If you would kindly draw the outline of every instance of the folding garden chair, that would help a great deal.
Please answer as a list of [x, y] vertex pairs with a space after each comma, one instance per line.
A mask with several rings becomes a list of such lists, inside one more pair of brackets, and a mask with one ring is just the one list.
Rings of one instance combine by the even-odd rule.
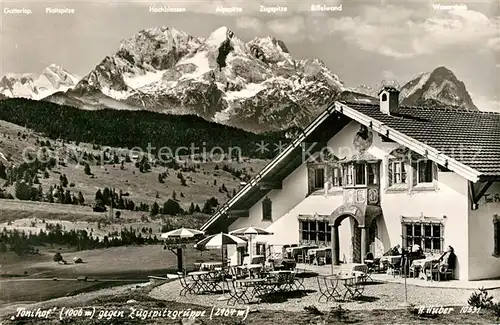
[[178, 276], [179, 276], [179, 280], [182, 288], [179, 293], [180, 296], [184, 296], [188, 293], [190, 293], [190, 294], [195, 292], [195, 282], [188, 280], [186, 276], [182, 273], [184, 272], [177, 272]]
[[237, 285], [237, 282], [234, 280], [226, 280], [227, 285], [230, 290], [229, 293], [229, 298], [226, 303], [234, 306], [237, 303], [249, 303], [250, 299], [247, 294], [248, 288], [249, 287]]

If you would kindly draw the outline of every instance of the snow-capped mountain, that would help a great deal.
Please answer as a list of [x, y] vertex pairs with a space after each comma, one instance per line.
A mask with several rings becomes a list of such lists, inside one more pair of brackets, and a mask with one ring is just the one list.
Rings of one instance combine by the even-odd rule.
[[[161, 27], [143, 30], [121, 42], [116, 53], [106, 57], [72, 89], [59, 91], [43, 99], [84, 109], [107, 109], [146, 110], [174, 114], [196, 114], [206, 119], [254, 131], [286, 130], [295, 127], [304, 127], [330, 103], [334, 100], [378, 104], [377, 89], [364, 85], [354, 88], [348, 87], [319, 59], [301, 60], [293, 57], [284, 43], [272, 37], [255, 38], [247, 42], [243, 41], [227, 27], [221, 27], [209, 34], [206, 38], [194, 37], [174, 28]], [[466, 109], [476, 109], [462, 82], [458, 81], [451, 71], [441, 67], [430, 73], [420, 75], [402, 87], [400, 96], [402, 105], [452, 105]]]
[[444, 67], [439, 67], [429, 73], [424, 73], [419, 75], [407, 83], [401, 88], [400, 97], [400, 101], [402, 105], [413, 106], [451, 106], [467, 110], [478, 110], [474, 104], [463, 82], [459, 81], [453, 73], [453, 72]]
[[57, 65], [51, 64], [39, 75], [33, 73], [23, 74], [8, 74], [0, 80], [0, 97], [19, 97], [38, 100], [46, 97], [56, 92], [65, 91], [75, 86], [79, 82], [79, 77], [73, 75]]
[[310, 122], [324, 107], [346, 89], [341, 81], [319, 60], [297, 60], [292, 57], [284, 43], [271, 37], [256, 38], [248, 42], [241, 40], [226, 26], [213, 31], [207, 38], [197, 38], [172, 28], [163, 27], [144, 30], [121, 43], [117, 52], [107, 57], [69, 92], [51, 96], [46, 100], [75, 105], [75, 99], [108, 96], [130, 107], [177, 114], [196, 114], [210, 120], [258, 131], [285, 129], [294, 126], [303, 126]]

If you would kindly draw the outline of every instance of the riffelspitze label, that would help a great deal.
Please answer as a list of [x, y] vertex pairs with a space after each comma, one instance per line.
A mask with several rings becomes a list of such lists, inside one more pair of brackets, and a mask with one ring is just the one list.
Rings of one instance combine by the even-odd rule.
[[181, 7], [161, 6], [150, 6], [149, 8], [149, 12], [152, 13], [175, 13], [186, 12], [186, 8]]
[[48, 14], [61, 14], [59, 15], [66, 14], [73, 14], [75, 13], [75, 9], [71, 8], [56, 8], [46, 7], [45, 9], [45, 13]]
[[6, 7], [3, 9], [3, 13], [9, 15], [31, 15], [32, 13], [31, 9], [25, 8], [10, 8]]
[[228, 7], [218, 6], [216, 9], [216, 13], [240, 13], [244, 10], [242, 8], [238, 7]]

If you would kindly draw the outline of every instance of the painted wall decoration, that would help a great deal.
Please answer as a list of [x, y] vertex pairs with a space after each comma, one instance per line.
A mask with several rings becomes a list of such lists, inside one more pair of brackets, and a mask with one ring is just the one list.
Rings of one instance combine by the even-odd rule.
[[349, 204], [354, 204], [355, 202], [355, 194], [353, 189], [348, 189], [350, 190], [344, 190], [344, 203], [348, 205]]
[[373, 188], [369, 188], [371, 189], [368, 189], [368, 204], [378, 204], [379, 200], [379, 193], [378, 189]]
[[361, 189], [356, 191], [356, 199], [357, 203], [365, 203], [366, 201], [366, 191], [365, 189]]
[[353, 144], [356, 149], [357, 150], [361, 152], [366, 150], [372, 145], [373, 141], [373, 132], [369, 130], [366, 126], [362, 125], [359, 130], [356, 134], [353, 141]]

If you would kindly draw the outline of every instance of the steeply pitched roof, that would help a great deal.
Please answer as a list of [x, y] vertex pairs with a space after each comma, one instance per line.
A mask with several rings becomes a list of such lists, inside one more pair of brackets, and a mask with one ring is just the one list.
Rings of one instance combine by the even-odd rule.
[[300, 142], [327, 141], [352, 119], [423, 155], [473, 181], [484, 179], [500, 179], [500, 114], [481, 112], [468, 112], [449, 109], [400, 107], [398, 116], [391, 116], [381, 112], [379, 106], [373, 104], [345, 103], [335, 102], [316, 118], [280, 155], [275, 158], [257, 175], [231, 199], [227, 202], [202, 226], [201, 230], [206, 230], [214, 224], [224, 219], [224, 215], [231, 209], [240, 208], [248, 204], [254, 204], [267, 193], [259, 189], [259, 182], [268, 180], [273, 181], [280, 181], [301, 164]]
[[379, 106], [371, 104], [360, 104], [344, 103], [349, 107], [369, 117], [382, 123], [386, 126], [408, 136], [437, 150], [441, 153], [475, 170], [484, 177], [500, 177], [500, 114], [487, 112], [467, 111], [452, 109], [405, 107], [399, 107], [399, 115], [391, 116], [380, 112]]

